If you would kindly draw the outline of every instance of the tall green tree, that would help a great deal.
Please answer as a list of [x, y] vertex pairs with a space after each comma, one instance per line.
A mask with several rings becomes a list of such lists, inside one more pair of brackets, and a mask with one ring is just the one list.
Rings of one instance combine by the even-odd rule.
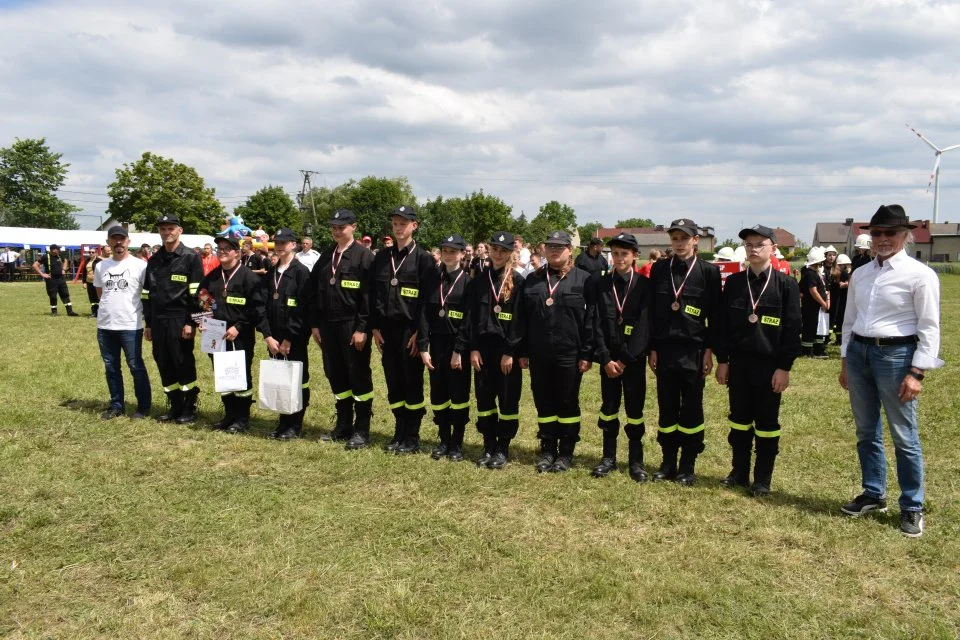
[[116, 170], [116, 180], [109, 185], [108, 194], [111, 199], [106, 213], [122, 222], [131, 223], [140, 229], [148, 230], [153, 228], [158, 217], [165, 215], [177, 215], [186, 233], [212, 234], [219, 231], [225, 215], [222, 205], [215, 197], [215, 189], [206, 187], [203, 179], [194, 168], [149, 152], [143, 153], [141, 158]]
[[536, 243], [543, 242], [552, 230], [565, 230], [571, 232], [576, 231], [576, 218], [574, 209], [568, 205], [553, 200], [540, 207], [538, 215], [530, 222], [529, 235], [529, 243]]
[[70, 164], [61, 161], [62, 154], [51, 152], [44, 138], [22, 140], [17, 138], [10, 147], [0, 148], [0, 225], [7, 226], [61, 229], [76, 229], [80, 227], [71, 214], [81, 209], [58, 198], [56, 192], [64, 185]]
[[352, 179], [335, 187], [315, 187], [312, 192], [313, 199], [311, 205], [311, 193], [304, 194], [301, 205], [305, 222], [312, 219], [315, 206], [317, 225], [304, 224], [305, 232], [310, 233], [318, 245], [322, 246], [332, 241], [327, 225], [335, 209], [348, 208], [357, 215], [357, 236], [370, 235], [377, 238], [390, 231], [389, 212], [401, 205], [409, 205], [416, 206], [416, 199], [407, 178], [403, 176], [391, 178], [368, 176], [357, 181]]
[[442, 239], [453, 233], [459, 233], [469, 244], [487, 240], [494, 231], [513, 229], [516, 221], [511, 214], [512, 208], [495, 195], [486, 194], [481, 190], [468, 196], [445, 199], [440, 196], [433, 200], [428, 200], [420, 209], [421, 222], [416, 237], [426, 246], [437, 246]]
[[267, 185], [249, 197], [245, 203], [236, 207], [233, 214], [241, 217], [246, 225], [253, 229], [261, 226], [271, 235], [275, 234], [277, 230], [282, 227], [289, 228], [299, 232], [303, 223], [302, 213], [281, 186]]
[[616, 228], [651, 228], [655, 226], [655, 224], [651, 219], [643, 218], [628, 218], [626, 219], [618, 220], [616, 224]]
[[594, 221], [578, 227], [578, 230], [581, 243], [587, 242], [589, 238], [593, 237], [597, 230], [603, 227], [602, 222]]

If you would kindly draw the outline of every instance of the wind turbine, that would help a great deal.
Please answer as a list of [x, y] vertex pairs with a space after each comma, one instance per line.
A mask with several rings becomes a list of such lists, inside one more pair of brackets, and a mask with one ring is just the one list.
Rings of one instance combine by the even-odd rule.
[[941, 158], [942, 154], [955, 149], [960, 148], [960, 144], [947, 147], [940, 149], [918, 131], [913, 128], [908, 124], [905, 125], [929, 146], [935, 151], [935, 162], [928, 185], [927, 191], [929, 191], [931, 184], [934, 186], [934, 196], [933, 219], [934, 224], [938, 222], [939, 187]]

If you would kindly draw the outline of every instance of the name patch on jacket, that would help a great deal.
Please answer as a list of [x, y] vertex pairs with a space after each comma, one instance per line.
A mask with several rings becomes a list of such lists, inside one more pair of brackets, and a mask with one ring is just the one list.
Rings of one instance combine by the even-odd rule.
[[296, 307], [298, 303], [296, 299], [294, 298], [288, 298], [287, 301], [287, 306], [290, 307]]
[[634, 327], [633, 325], [625, 325], [624, 328], [624, 335], [628, 336], [632, 335]]
[[504, 321], [508, 321], [512, 320], [512, 313], [505, 312], [501, 312], [497, 314], [497, 318], [500, 320]]
[[690, 305], [685, 305], [684, 312], [690, 315], [697, 317], [701, 316], [701, 309]]
[[189, 281], [186, 275], [178, 274], [172, 274], [170, 278], [171, 280], [172, 281], [185, 283]]
[[361, 285], [360, 281], [352, 280], [341, 280], [340, 283], [341, 287], [347, 289], [359, 289]]
[[245, 297], [228, 296], [225, 301], [229, 304], [241, 305], [245, 305], [247, 300]]
[[777, 317], [767, 316], [761, 316], [761, 324], [779, 327], [780, 325], [781, 319]]
[[414, 298], [418, 297], [419, 293], [419, 289], [416, 288], [402, 287], [400, 291], [400, 295], [404, 297], [410, 297]]
[[450, 319], [462, 320], [464, 316], [463, 312], [451, 309], [447, 314]]

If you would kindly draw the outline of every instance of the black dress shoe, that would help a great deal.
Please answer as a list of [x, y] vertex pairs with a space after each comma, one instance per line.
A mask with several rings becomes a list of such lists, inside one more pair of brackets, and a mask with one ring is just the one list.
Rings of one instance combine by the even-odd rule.
[[345, 449], [350, 450], [355, 450], [367, 447], [369, 443], [368, 439], [363, 435], [359, 433], [354, 433], [346, 443], [345, 445]]
[[324, 442], [346, 442], [350, 438], [349, 434], [342, 431], [338, 431], [335, 429], [329, 433], [321, 436], [320, 440]]
[[487, 465], [489, 469], [496, 470], [502, 470], [505, 466], [507, 462], [507, 457], [504, 453], [497, 451], [499, 452], [494, 453], [491, 459]]
[[696, 480], [695, 474], [691, 473], [684, 474], [678, 474], [675, 479], [676, 482], [684, 486], [692, 486], [695, 484]]
[[449, 450], [448, 445], [443, 443], [439, 443], [432, 451], [431, 454], [431, 458], [435, 460], [440, 460], [448, 454]]
[[762, 483], [754, 483], [750, 489], [752, 496], [760, 498], [765, 497], [770, 495], [770, 486]]
[[652, 475], [652, 480], [656, 481], [673, 480], [677, 478], [677, 470], [675, 466], [668, 464], [662, 464], [660, 468]]
[[448, 460], [455, 462], [460, 462], [464, 461], [464, 457], [461, 448], [453, 448], [448, 451], [447, 456]]
[[630, 478], [639, 483], [647, 482], [650, 478], [641, 463], [633, 463], [629, 465], [629, 474]]
[[130, 417], [131, 420], [140, 420], [145, 419], [149, 416], [149, 412], [142, 412], [138, 410], [133, 414]]
[[417, 440], [408, 439], [403, 441], [396, 449], [394, 452], [397, 455], [405, 455], [409, 454], [420, 453], [419, 441]]
[[195, 410], [190, 409], [186, 409], [181, 415], [176, 418], [175, 422], [180, 425], [191, 424], [197, 420], [198, 416]]
[[117, 417], [123, 416], [124, 414], [123, 410], [118, 408], [110, 408], [100, 414], [100, 418], [103, 420], [110, 420]]
[[210, 425], [212, 429], [217, 430], [224, 430], [226, 429], [235, 422], [236, 418], [229, 414], [227, 414], [217, 422]]
[[493, 456], [489, 451], [484, 451], [480, 457], [476, 462], [477, 467], [488, 467], [489, 463]]
[[389, 453], [394, 453], [401, 444], [401, 441], [398, 439], [394, 439], [384, 445], [383, 450]]
[[613, 471], [616, 469], [616, 460], [613, 458], [603, 457], [598, 464], [591, 472], [591, 476], [598, 478], [606, 477]]
[[541, 455], [536, 464], [536, 470], [540, 473], [547, 472], [556, 460], [556, 456], [552, 453], [548, 452], [541, 453]]
[[80, 315], [74, 311], [73, 310], [68, 308], [67, 311], [67, 315], [70, 317], [77, 317]]
[[171, 409], [165, 413], [160, 415], [155, 418], [157, 422], [172, 422], [177, 420], [180, 415], [180, 411], [175, 411]]
[[271, 432], [268, 436], [268, 438], [273, 439], [278, 439], [280, 435], [286, 428], [282, 426], [279, 426]]
[[549, 468], [548, 471], [552, 473], [560, 473], [568, 471], [572, 466], [572, 458], [568, 456], [559, 456]]
[[720, 484], [729, 488], [742, 487], [746, 488], [749, 487], [749, 481], [735, 473], [731, 473], [725, 478], [720, 481]]
[[246, 431], [249, 425], [248, 419], [242, 418], [237, 419], [223, 430], [228, 433], [233, 434], [241, 433]]
[[296, 439], [300, 437], [300, 430], [295, 426], [288, 426], [277, 435], [277, 439], [281, 441], [288, 441]]

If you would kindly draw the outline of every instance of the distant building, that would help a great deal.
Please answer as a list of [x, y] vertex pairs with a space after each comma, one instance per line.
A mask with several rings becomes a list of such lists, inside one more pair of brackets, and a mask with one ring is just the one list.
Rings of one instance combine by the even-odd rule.
[[791, 253], [796, 246], [796, 235], [780, 227], [776, 227], [774, 230], [777, 240], [777, 244], [783, 254]]
[[[918, 227], [912, 230], [913, 242], [906, 248], [910, 256], [925, 262], [949, 262], [960, 261], [960, 223], [932, 223], [928, 220], [911, 220]], [[824, 246], [832, 245], [840, 252], [852, 255], [854, 250], [853, 246], [857, 235], [866, 231], [860, 228], [868, 221], [858, 221], [848, 218], [843, 223], [827, 222], [816, 223], [812, 246]]]
[[[610, 228], [600, 228], [594, 233], [594, 237], [598, 237], [604, 240], [615, 236], [622, 232], [635, 235], [639, 245], [639, 256], [644, 259], [651, 249], [663, 250], [670, 247], [670, 240], [666, 225], [658, 225], [654, 227]], [[701, 232], [698, 250], [702, 252], [715, 252], [716, 238], [711, 227], [700, 227]]]

